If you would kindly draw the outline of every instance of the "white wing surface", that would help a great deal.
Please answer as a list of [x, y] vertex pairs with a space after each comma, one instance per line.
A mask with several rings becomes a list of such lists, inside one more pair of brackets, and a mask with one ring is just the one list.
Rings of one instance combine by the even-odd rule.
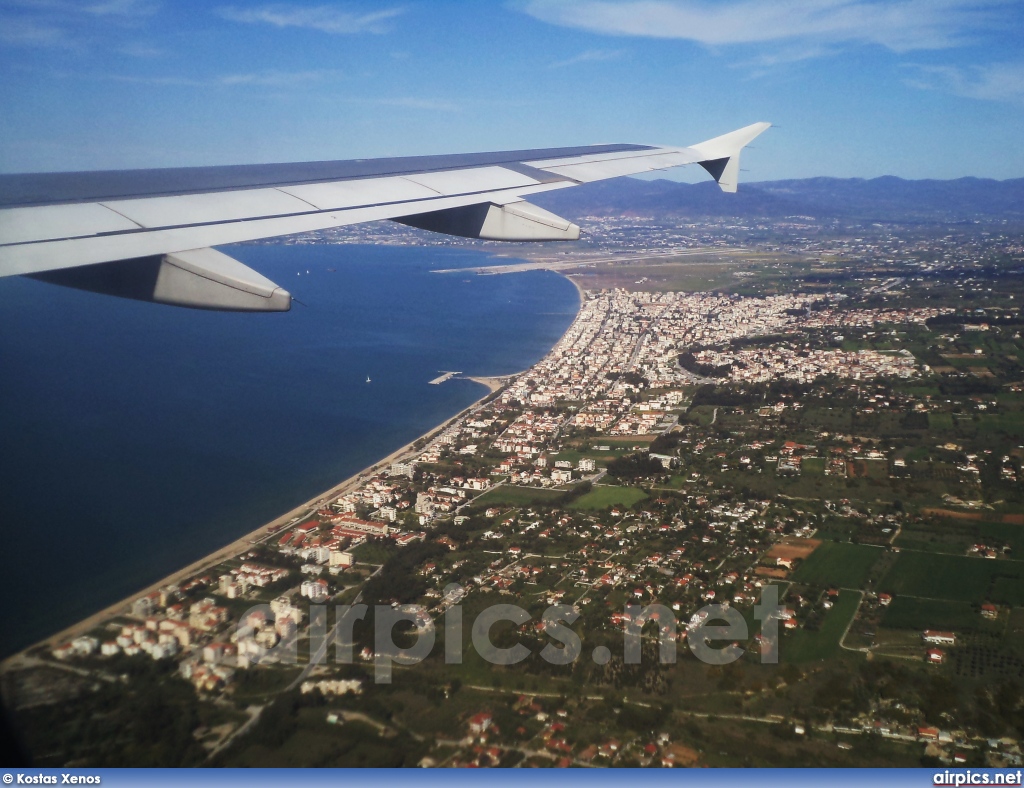
[[157, 170], [0, 175], [0, 276], [30, 275], [47, 281], [111, 294], [189, 307], [246, 311], [285, 311], [292, 297], [268, 279], [210, 247], [384, 219], [449, 234], [494, 240], [575, 240], [580, 228], [524, 200], [532, 194], [594, 181], [697, 163], [709, 171], [724, 191], [736, 191], [740, 150], [771, 124], [761, 122], [687, 148], [623, 144], [426, 157]]

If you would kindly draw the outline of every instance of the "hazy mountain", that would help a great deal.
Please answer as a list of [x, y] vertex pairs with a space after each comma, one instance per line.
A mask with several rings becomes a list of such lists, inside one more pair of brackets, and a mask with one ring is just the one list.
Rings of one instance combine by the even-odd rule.
[[741, 184], [737, 194], [723, 194], [711, 180], [693, 185], [663, 180], [643, 181], [632, 178], [621, 178], [539, 195], [531, 199], [543, 207], [571, 218], [589, 215], [624, 215], [704, 218], [708, 217], [775, 218], [800, 215], [823, 219], [834, 218], [885, 221], [901, 220], [944, 221], [1024, 219], [1024, 178], [1001, 181], [969, 177], [952, 180], [905, 180], [891, 175], [873, 179], [845, 179], [825, 177]]

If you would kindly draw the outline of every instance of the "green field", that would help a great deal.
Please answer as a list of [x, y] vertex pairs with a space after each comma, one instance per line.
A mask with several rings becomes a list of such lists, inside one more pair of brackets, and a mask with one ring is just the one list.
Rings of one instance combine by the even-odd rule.
[[700, 406], [691, 407], [686, 414], [686, 421], [706, 427], [711, 425], [714, 415], [715, 407], [708, 405], [698, 405]]
[[1013, 557], [1024, 556], [1024, 527], [1008, 523], [962, 520], [948, 518], [905, 527], [896, 542], [898, 546], [913, 550], [958, 555], [962, 556], [972, 544], [981, 543], [1000, 548], [1005, 544], [1009, 546]]
[[996, 626], [982, 618], [979, 612], [968, 602], [929, 600], [903, 596], [899, 596], [893, 599], [882, 620], [882, 626], [893, 629], [909, 629], [913, 630], [938, 629], [960, 631], [971, 631], [986, 628], [982, 625]]
[[820, 476], [824, 474], [825, 466], [825, 459], [818, 457], [807, 457], [802, 460], [801, 467], [801, 472], [804, 474]]
[[575, 468], [581, 458], [593, 458], [599, 467], [604, 467], [608, 461], [633, 451], [631, 446], [598, 443], [595, 445], [608, 445], [612, 447], [606, 451], [587, 447], [568, 449], [563, 449], [557, 452], [552, 452], [550, 456], [552, 460], [558, 461], [565, 460], [571, 462]]
[[645, 492], [637, 488], [614, 486], [595, 486], [592, 491], [584, 495], [568, 506], [572, 509], [587, 510], [600, 510], [615, 505], [629, 507], [639, 501], [648, 497]]
[[565, 491], [507, 485], [502, 486], [490, 491], [475, 499], [474, 503], [489, 506], [528, 506], [535, 503], [548, 503], [564, 494]]
[[815, 631], [800, 629], [784, 637], [780, 643], [780, 656], [785, 662], [796, 663], [822, 660], [833, 656], [839, 649], [839, 641], [856, 611], [861, 598], [859, 593], [843, 590], [839, 595], [833, 608], [825, 615], [820, 628]]
[[[1014, 606], [1024, 606], [1024, 572], [1018, 570], [1017, 574], [1013, 575], [1005, 574], [995, 579], [989, 596], [993, 602], [1008, 604]], [[1023, 566], [1018, 562], [1017, 567]]]
[[829, 585], [846, 588], [861, 588], [867, 580], [871, 569], [884, 552], [881, 548], [845, 543], [823, 542], [798, 568], [793, 577], [795, 581], [808, 584]]
[[1008, 412], [1000, 414], [984, 414], [980, 415], [979, 433], [991, 433], [1001, 436], [1008, 436], [1019, 437], [1024, 434], [1024, 413], [1018, 412]]
[[903, 552], [879, 585], [879, 589], [898, 595], [904, 594], [937, 599], [979, 603], [986, 601], [1016, 605], [1024, 604], [1024, 562], [986, 559], [930, 553], [911, 553]]

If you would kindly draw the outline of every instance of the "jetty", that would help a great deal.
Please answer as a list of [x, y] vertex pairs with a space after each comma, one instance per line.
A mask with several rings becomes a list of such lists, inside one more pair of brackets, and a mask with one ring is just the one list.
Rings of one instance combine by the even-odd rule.
[[432, 385], [438, 385], [458, 375], [463, 374], [459, 371], [443, 371], [441, 375], [428, 382]]

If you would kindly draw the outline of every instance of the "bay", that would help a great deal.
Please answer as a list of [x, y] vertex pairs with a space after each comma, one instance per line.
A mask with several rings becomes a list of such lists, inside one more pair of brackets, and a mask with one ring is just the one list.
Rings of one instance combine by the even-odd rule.
[[47, 285], [19, 277], [0, 279], [0, 525], [4, 544], [0, 569], [0, 653], [8, 654], [66, 626], [205, 555], [365, 467], [442, 422], [487, 393], [481, 385], [460, 379], [428, 386], [442, 369], [487, 376], [519, 372], [541, 359], [572, 322], [579, 304], [575, 286], [560, 275], [539, 271], [497, 276], [431, 273], [432, 269], [476, 266], [487, 262], [484, 253], [451, 248], [350, 245], [241, 245], [224, 250], [290, 290], [302, 302], [283, 314], [238, 314], [196, 311], [129, 301]]

